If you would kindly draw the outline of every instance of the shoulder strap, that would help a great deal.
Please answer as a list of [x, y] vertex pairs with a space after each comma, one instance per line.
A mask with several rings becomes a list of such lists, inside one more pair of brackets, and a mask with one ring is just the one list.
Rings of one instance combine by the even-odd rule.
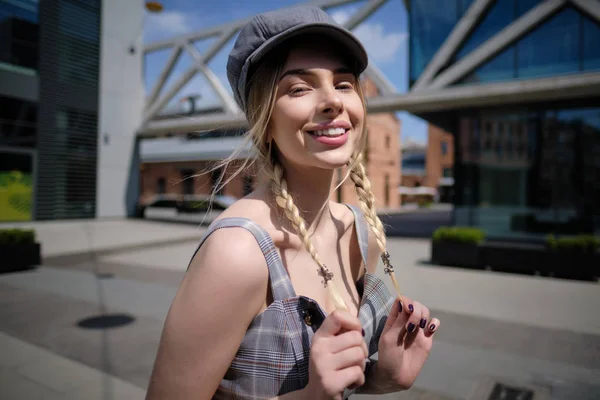
[[256, 240], [265, 258], [269, 272], [273, 300], [282, 300], [296, 296], [288, 274], [282, 262], [278, 252], [269, 234], [260, 226], [249, 219], [236, 217], [224, 218], [212, 223], [201, 240], [192, 258], [196, 255], [202, 245], [211, 234], [219, 229], [235, 227], [243, 228], [252, 234]]
[[355, 227], [356, 231], [361, 254], [363, 261], [364, 268], [367, 270], [368, 250], [368, 241], [369, 227], [367, 222], [361, 210], [357, 206], [346, 204], [347, 207], [353, 212], [355, 221]]

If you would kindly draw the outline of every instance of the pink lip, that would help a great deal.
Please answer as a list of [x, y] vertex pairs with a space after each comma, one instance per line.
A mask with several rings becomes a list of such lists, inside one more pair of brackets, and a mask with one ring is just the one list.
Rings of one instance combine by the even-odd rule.
[[308, 135], [310, 136], [316, 141], [323, 144], [331, 146], [340, 146], [344, 144], [348, 141], [349, 135], [349, 131], [346, 131], [345, 133], [339, 136], [335, 137], [320, 136]]
[[309, 129], [306, 130], [311, 131], [316, 131], [329, 129], [334, 128], [342, 128], [347, 129], [345, 130], [351, 129], [351, 124], [346, 121], [340, 120], [338, 121], [334, 121], [327, 123], [322, 123], [314, 126]]

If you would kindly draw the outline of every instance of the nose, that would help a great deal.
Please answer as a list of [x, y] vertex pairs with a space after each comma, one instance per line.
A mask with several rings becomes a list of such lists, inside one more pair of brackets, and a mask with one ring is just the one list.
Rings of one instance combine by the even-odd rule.
[[342, 112], [343, 108], [343, 103], [339, 95], [335, 89], [324, 90], [322, 97], [322, 100], [319, 106], [319, 112], [323, 114], [336, 116]]

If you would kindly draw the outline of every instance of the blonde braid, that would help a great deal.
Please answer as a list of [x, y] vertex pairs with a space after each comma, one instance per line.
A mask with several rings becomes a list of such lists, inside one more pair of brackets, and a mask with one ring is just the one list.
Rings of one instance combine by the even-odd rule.
[[367, 176], [366, 170], [362, 162], [363, 158], [362, 153], [359, 152], [354, 155], [354, 159], [350, 166], [350, 176], [355, 185], [355, 187], [364, 216], [375, 236], [378, 245], [381, 251], [381, 257], [385, 267], [384, 272], [390, 275], [390, 277], [396, 289], [398, 296], [400, 296], [400, 290], [395, 275], [393, 266], [390, 263], [390, 256], [386, 248], [387, 241], [383, 225], [377, 214], [375, 203], [375, 197], [372, 191], [370, 181]]
[[277, 204], [284, 210], [286, 217], [290, 220], [312, 258], [319, 265], [318, 274], [324, 279], [322, 281], [329, 290], [335, 305], [336, 309], [347, 310], [347, 307], [344, 301], [334, 283], [330, 282], [334, 276], [321, 261], [311, 240], [305, 222], [287, 189], [287, 183], [283, 176], [283, 169], [278, 162], [267, 163], [273, 170], [273, 178], [272, 180]]

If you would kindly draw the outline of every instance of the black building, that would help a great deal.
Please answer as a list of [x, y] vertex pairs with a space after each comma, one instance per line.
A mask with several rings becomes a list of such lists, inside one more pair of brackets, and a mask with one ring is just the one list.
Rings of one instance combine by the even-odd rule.
[[57, 219], [94, 217], [96, 204], [98, 93], [100, 54], [100, 36], [101, 0], [30, 0], [12, 1], [0, 0], [0, 221]]

